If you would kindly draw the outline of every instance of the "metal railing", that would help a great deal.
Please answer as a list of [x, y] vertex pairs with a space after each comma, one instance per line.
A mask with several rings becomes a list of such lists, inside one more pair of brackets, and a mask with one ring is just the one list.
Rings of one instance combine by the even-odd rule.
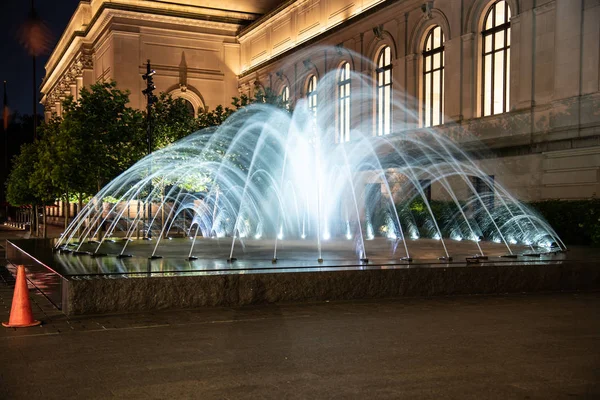
[[56, 307], [61, 310], [63, 306], [63, 290], [66, 284], [66, 278], [53, 269], [14, 244], [10, 240], [6, 240], [6, 258], [8, 262], [7, 268], [14, 276], [16, 273], [16, 266], [21, 265], [25, 265], [27, 272], [27, 279]]

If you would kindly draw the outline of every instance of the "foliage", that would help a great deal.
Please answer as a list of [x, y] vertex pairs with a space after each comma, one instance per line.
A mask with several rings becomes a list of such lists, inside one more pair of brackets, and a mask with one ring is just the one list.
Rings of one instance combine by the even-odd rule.
[[154, 104], [152, 108], [152, 131], [153, 151], [165, 147], [199, 129], [199, 123], [189, 111], [185, 100], [181, 98], [174, 99], [171, 95], [163, 92], [159, 94], [158, 99]]
[[448, 229], [453, 225], [451, 223], [454, 217], [459, 210], [454, 202], [448, 201], [433, 200], [429, 201], [430, 212], [422, 198], [418, 197], [413, 200], [397, 204], [397, 211], [402, 223], [407, 226], [413, 225], [418, 231], [420, 237], [430, 237], [434, 234], [437, 233], [432, 219], [431, 212], [441, 230], [444, 237], [448, 237], [451, 233]]
[[[81, 90], [77, 102], [70, 96], [62, 102], [62, 117], [55, 116], [39, 127], [39, 140], [35, 143], [22, 146], [20, 155], [14, 158], [14, 168], [7, 181], [7, 200], [15, 205], [52, 203], [56, 198], [85, 199], [97, 192], [100, 187], [113, 179], [147, 154], [146, 114], [128, 106], [130, 93], [118, 89], [116, 82], [99, 82]], [[224, 123], [229, 116], [253, 103], [266, 103], [285, 108], [281, 98], [269, 89], [256, 92], [254, 99], [244, 95], [232, 99], [231, 107], [216, 106], [212, 111], [206, 110], [194, 118], [183, 99], [173, 99], [169, 94], [161, 93], [152, 108], [153, 150], [162, 148], [200, 129], [216, 127]], [[211, 180], [202, 173], [190, 174], [181, 184], [183, 189], [191, 191], [205, 191]], [[214, 143], [213, 155], [216, 162], [225, 156], [225, 144]]]
[[218, 126], [224, 123], [228, 117], [237, 111], [242, 110], [250, 104], [259, 103], [269, 104], [280, 108], [289, 110], [288, 104], [284, 103], [281, 96], [276, 94], [272, 89], [268, 88], [263, 91], [262, 89], [258, 89], [252, 98], [244, 94], [239, 97], [233, 97], [231, 102], [232, 108], [219, 105], [212, 111], [208, 110], [198, 115], [197, 123], [198, 129], [214, 127]]
[[542, 215], [554, 229], [562, 240], [568, 245], [589, 245], [600, 246], [600, 199], [574, 201], [554, 200], [530, 203], [530, 205]]
[[[16, 159], [15, 156], [19, 154], [22, 144], [33, 142], [33, 115], [25, 115], [14, 112], [9, 115], [7, 131], [2, 133], [4, 137], [2, 140], [2, 146], [4, 154], [7, 157], [6, 164], [3, 162], [0, 168], [0, 181], [3, 184], [1, 188], [0, 201], [6, 201], [6, 188], [5, 184], [12, 168], [12, 161]], [[39, 121], [43, 120], [43, 116], [38, 116]]]
[[[142, 113], [127, 106], [129, 99], [129, 92], [117, 89], [115, 82], [99, 82], [81, 90], [79, 99], [76, 103], [70, 98], [63, 103], [64, 112], [59, 143], [65, 156], [60, 159], [62, 169], [66, 170], [64, 175], [76, 168], [84, 172], [84, 181], [73, 179], [77, 183], [75, 191], [87, 193], [94, 190], [94, 185], [98, 188], [124, 171], [144, 155], [145, 147]], [[71, 182], [67, 180], [63, 184], [67, 187]]]
[[37, 143], [22, 144], [20, 155], [13, 157], [13, 167], [10, 173], [6, 184], [7, 188], [6, 196], [8, 201], [15, 206], [34, 204], [39, 203], [35, 191], [29, 184], [30, 178], [33, 174], [37, 158]]
[[[258, 90], [252, 99], [243, 93], [240, 97], [232, 97], [232, 108], [219, 105], [213, 110], [206, 110], [200, 113], [195, 121], [197, 129], [203, 129], [209, 132], [221, 125], [234, 113], [242, 111], [248, 106], [254, 103], [261, 103], [270, 104], [280, 108], [287, 109], [286, 104], [282, 101], [281, 96], [276, 95], [269, 87], [264, 91]], [[185, 179], [177, 184], [179, 187], [190, 192], [200, 192], [206, 190], [212, 179], [202, 172], [197, 171], [186, 175]], [[226, 142], [217, 142], [213, 141], [211, 145], [211, 151], [206, 153], [205, 156], [212, 161], [219, 162], [225, 157], [231, 162], [236, 163], [241, 169], [243, 165], [237, 162], [238, 154], [226, 154], [227, 146]]]
[[59, 120], [54, 120], [49, 123], [41, 126], [38, 131], [39, 139], [34, 144], [36, 151], [35, 160], [33, 160], [33, 171], [29, 178], [29, 185], [34, 192], [37, 199], [37, 204], [52, 204], [62, 193], [61, 189], [57, 183], [53, 176], [54, 167], [56, 166], [56, 149], [54, 142], [57, 138], [60, 125]]

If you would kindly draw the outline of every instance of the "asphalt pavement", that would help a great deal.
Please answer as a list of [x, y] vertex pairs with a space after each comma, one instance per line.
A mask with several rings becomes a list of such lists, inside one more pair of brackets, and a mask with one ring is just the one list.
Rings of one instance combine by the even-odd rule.
[[[44, 322], [43, 326], [21, 329], [3, 328], [0, 332], [0, 399], [108, 398], [147, 399], [366, 399], [600, 399], [600, 293], [556, 293], [525, 295], [482, 296], [398, 299], [307, 304], [279, 304], [234, 308], [212, 308], [115, 315], [83, 316], [68, 318], [53, 308], [43, 296], [31, 289], [34, 317]], [[7, 321], [10, 309], [13, 280], [0, 267], [0, 320]]]

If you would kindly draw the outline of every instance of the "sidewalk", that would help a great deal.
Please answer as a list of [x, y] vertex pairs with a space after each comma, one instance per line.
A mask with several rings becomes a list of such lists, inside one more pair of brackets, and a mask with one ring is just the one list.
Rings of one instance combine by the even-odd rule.
[[[35, 290], [30, 290], [34, 318], [43, 321], [42, 326], [21, 329], [0, 328], [0, 399], [99, 399], [114, 398], [143, 399], [187, 398], [194, 399], [400, 399], [527, 399], [600, 398], [600, 292], [521, 295], [418, 298], [302, 304], [277, 304], [249, 307], [194, 309], [112, 315], [92, 315], [67, 318]], [[0, 266], [0, 320], [8, 321], [12, 299], [14, 279]], [[20, 234], [0, 229], [2, 237]]]
[[[0, 399], [95, 399], [118, 398], [141, 399], [185, 398], [196, 399], [315, 399], [328, 398], [351, 399], [483, 399], [527, 399], [600, 398], [600, 293], [452, 297], [302, 304], [270, 305], [251, 307], [195, 309], [132, 314], [67, 317], [56, 310], [37, 291], [30, 291], [34, 317], [44, 322], [42, 326], [22, 329], [3, 328], [0, 333]], [[0, 284], [0, 320], [7, 321], [12, 297], [12, 281], [4, 272]]]
[[[24, 230], [15, 228], [5, 225], [0, 225], [0, 246], [4, 246], [4, 242], [6, 239], [29, 238], [35, 238], [35, 236], [30, 234], [29, 229]], [[47, 238], [55, 238], [59, 237], [65, 228], [52, 225], [47, 225]]]

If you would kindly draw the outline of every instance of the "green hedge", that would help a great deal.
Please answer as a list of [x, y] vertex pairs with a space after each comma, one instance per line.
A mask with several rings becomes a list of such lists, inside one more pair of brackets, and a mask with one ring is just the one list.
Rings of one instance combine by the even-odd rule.
[[571, 201], [557, 200], [553, 200], [531, 203], [529, 204], [542, 215], [555, 230], [561, 239], [568, 245], [589, 245], [600, 246], [600, 199], [593, 199], [591, 200]]

